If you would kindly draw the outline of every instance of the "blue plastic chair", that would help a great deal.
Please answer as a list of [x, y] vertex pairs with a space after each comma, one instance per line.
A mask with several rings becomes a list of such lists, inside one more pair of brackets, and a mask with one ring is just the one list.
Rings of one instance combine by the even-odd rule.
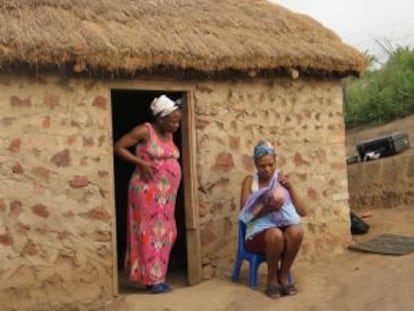
[[240, 271], [243, 260], [247, 260], [249, 264], [249, 270], [250, 268], [249, 277], [249, 284], [251, 288], [257, 288], [257, 282], [258, 268], [261, 263], [266, 261], [265, 256], [258, 254], [248, 252], [244, 247], [244, 243], [246, 231], [246, 224], [239, 220], [238, 244], [237, 255], [233, 272], [232, 277], [232, 282], [237, 282], [239, 279]]
[[[247, 260], [249, 264], [249, 285], [252, 289], [257, 287], [257, 283], [258, 269], [261, 263], [267, 261], [264, 255], [257, 254], [249, 252], [244, 248], [244, 243], [246, 231], [246, 227], [245, 222], [239, 221], [238, 244], [237, 256], [236, 259], [232, 276], [232, 282], [237, 282], [239, 279], [240, 271], [243, 260]], [[292, 284], [291, 276], [289, 273], [289, 284]]]

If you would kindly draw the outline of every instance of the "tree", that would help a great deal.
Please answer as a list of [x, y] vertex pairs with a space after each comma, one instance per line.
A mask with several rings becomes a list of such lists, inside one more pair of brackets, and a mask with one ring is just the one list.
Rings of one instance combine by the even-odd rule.
[[[347, 124], [354, 123], [370, 123], [374, 122], [381, 123], [386, 122], [406, 116], [410, 114], [414, 113], [414, 50], [408, 47], [398, 47], [393, 51], [387, 50], [389, 57], [386, 63], [379, 69], [365, 71], [360, 79], [348, 78], [344, 80], [345, 117]], [[385, 48], [384, 44], [381, 48]]]

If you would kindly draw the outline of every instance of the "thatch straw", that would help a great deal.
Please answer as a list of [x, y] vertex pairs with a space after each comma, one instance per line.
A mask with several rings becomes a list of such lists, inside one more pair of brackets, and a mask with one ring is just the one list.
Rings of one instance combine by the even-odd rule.
[[363, 54], [345, 44], [331, 31], [309, 17], [297, 14], [269, 2], [258, 0], [0, 0], [0, 67], [6, 67], [14, 63], [24, 63], [30, 65], [59, 65], [75, 62], [79, 71], [85, 68], [103, 68], [110, 71], [123, 70], [129, 71], [146, 70], [163, 66], [180, 70], [193, 69], [204, 72], [211, 72], [231, 69], [240, 71], [273, 69], [294, 67], [331, 72], [361, 72], [367, 66], [367, 59]]

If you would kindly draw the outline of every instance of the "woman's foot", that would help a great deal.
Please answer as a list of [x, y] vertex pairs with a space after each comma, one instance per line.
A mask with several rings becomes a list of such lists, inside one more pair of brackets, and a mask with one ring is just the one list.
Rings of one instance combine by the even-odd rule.
[[298, 292], [298, 291], [294, 285], [295, 284], [288, 284], [286, 285], [281, 285], [280, 288], [280, 294], [283, 296], [292, 296], [297, 294]]
[[151, 291], [152, 294], [156, 294], [165, 293], [171, 291], [172, 289], [171, 285], [167, 283], [157, 283], [159, 284], [149, 285], [148, 284], [147, 289]]
[[265, 293], [266, 296], [273, 299], [277, 299], [281, 297], [281, 287], [278, 285], [274, 285], [276, 286], [268, 287], [266, 288]]
[[164, 282], [166, 283], [161, 283], [161, 285], [164, 289], [168, 291], [172, 290], [172, 286], [168, 283]]

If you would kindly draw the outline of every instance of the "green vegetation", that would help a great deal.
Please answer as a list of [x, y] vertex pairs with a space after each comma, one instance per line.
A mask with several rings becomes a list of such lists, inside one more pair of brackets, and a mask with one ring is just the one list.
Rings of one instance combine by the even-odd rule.
[[359, 79], [353, 78], [344, 79], [345, 120], [347, 125], [373, 123], [382, 123], [391, 121], [414, 113], [414, 50], [407, 47], [400, 47], [392, 51], [387, 51], [389, 56], [388, 60], [380, 69], [374, 70], [367, 70]]

